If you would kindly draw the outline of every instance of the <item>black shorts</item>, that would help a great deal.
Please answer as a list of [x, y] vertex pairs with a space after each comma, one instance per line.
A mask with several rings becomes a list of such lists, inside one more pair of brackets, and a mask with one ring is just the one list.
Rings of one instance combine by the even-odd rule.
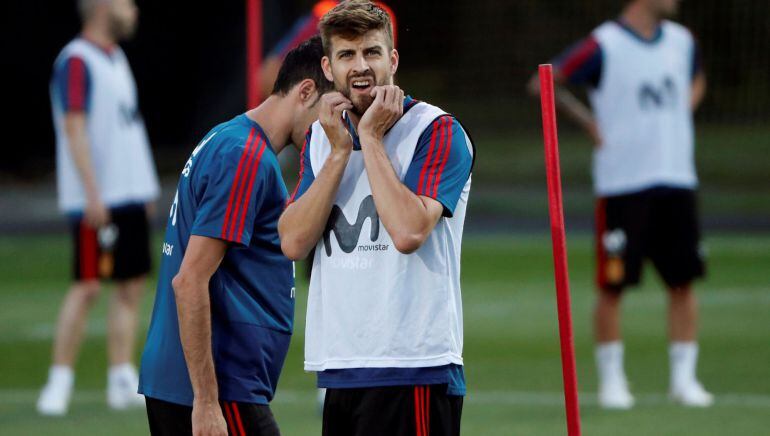
[[447, 395], [447, 384], [441, 385], [407, 386], [339, 389], [335, 388], [327, 388], [323, 414], [323, 436], [388, 436], [392, 435], [409, 436], [440, 436], [459, 435], [463, 400], [462, 396]]
[[599, 289], [621, 291], [625, 286], [639, 284], [644, 259], [650, 259], [666, 285], [672, 288], [688, 284], [705, 273], [705, 265], [700, 247], [700, 233], [695, 192], [691, 190], [659, 187], [642, 191], [638, 193], [602, 198], [598, 200], [596, 217], [597, 283]]
[[[219, 402], [228, 428], [228, 434], [232, 436], [279, 436], [280, 432], [269, 406], [249, 403], [231, 402]], [[156, 399], [145, 397], [150, 433], [154, 436], [179, 436], [192, 435], [192, 407], [168, 402]]]
[[130, 205], [110, 209], [111, 223], [97, 230], [89, 226], [81, 216], [71, 218], [71, 230], [74, 248], [73, 272], [75, 281], [81, 281], [99, 279], [127, 280], [147, 274], [151, 268], [151, 257], [149, 245], [150, 233], [145, 205]]

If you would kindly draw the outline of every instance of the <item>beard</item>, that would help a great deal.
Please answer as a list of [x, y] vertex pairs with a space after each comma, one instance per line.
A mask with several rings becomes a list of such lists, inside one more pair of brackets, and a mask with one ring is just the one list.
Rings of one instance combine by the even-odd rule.
[[121, 18], [117, 16], [112, 16], [110, 20], [110, 31], [113, 37], [117, 41], [121, 41], [130, 40], [134, 36], [136, 29], [136, 21], [132, 21]]
[[363, 94], [361, 93], [352, 94], [352, 84], [355, 80], [362, 79], [369, 79], [374, 86], [378, 86], [386, 84], [383, 80], [382, 84], [373, 72], [371, 71], [362, 74], [357, 74], [348, 76], [345, 83], [341, 84], [337, 83], [336, 87], [338, 91], [351, 101], [353, 108], [349, 111], [358, 116], [361, 117], [371, 105], [375, 99], [368, 93]]

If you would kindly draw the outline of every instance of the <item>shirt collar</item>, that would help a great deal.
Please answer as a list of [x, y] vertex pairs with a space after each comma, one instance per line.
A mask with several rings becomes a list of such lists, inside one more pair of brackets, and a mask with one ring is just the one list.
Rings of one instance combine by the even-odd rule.
[[[353, 141], [353, 150], [361, 150], [360, 140], [356, 130], [346, 110], [343, 117], [346, 123], [346, 126], [350, 134]], [[410, 109], [416, 105], [419, 101], [408, 95], [404, 99], [404, 109], [403, 113], [406, 114]]]

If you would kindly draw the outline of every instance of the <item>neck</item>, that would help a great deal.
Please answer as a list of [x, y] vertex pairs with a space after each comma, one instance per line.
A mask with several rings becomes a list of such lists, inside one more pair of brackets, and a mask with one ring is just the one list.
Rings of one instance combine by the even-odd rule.
[[271, 95], [261, 104], [257, 107], [246, 112], [246, 116], [257, 123], [265, 133], [277, 156], [288, 144], [291, 138], [293, 109], [289, 100], [275, 95]]
[[635, 1], [628, 5], [621, 15], [621, 19], [630, 27], [640, 35], [648, 39], [652, 39], [655, 35], [662, 19], [653, 12], [650, 7], [639, 1]]
[[92, 42], [106, 49], [112, 48], [118, 42], [110, 35], [105, 26], [95, 22], [91, 22], [84, 25], [82, 31], [83, 37]]
[[361, 117], [357, 115], [351, 111], [346, 112], [350, 120], [352, 125], [357, 132], [358, 125], [360, 121]]

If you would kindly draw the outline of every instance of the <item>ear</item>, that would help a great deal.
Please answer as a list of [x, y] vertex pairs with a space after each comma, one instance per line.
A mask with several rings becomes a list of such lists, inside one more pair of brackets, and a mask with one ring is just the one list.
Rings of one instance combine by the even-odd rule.
[[399, 63], [399, 54], [397, 50], [396, 49], [392, 49], [390, 58], [391, 62], [391, 75], [395, 75], [397, 71]]
[[317, 90], [316, 84], [312, 79], [306, 78], [299, 83], [298, 87], [300, 100], [302, 104], [306, 104], [313, 101]]
[[321, 61], [322, 71], [323, 69], [324, 74], [327, 79], [328, 80], [333, 82], [334, 80], [332, 73], [331, 66], [331, 61], [328, 56], [324, 56]]

